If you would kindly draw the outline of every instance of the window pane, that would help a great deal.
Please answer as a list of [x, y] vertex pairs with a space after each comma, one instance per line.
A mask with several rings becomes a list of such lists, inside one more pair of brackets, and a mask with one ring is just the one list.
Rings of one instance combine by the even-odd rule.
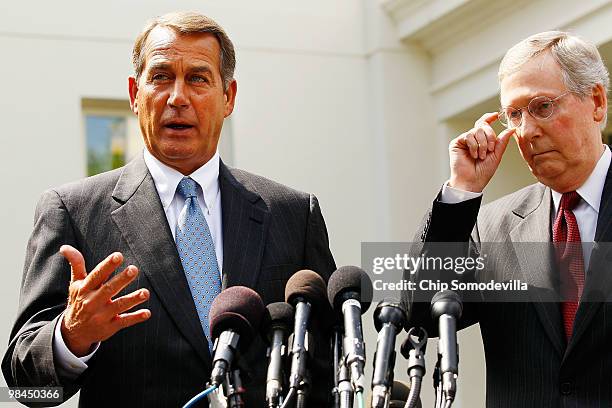
[[86, 117], [87, 162], [87, 175], [93, 175], [120, 167], [125, 164], [126, 139], [126, 117], [115, 116], [88, 115]]

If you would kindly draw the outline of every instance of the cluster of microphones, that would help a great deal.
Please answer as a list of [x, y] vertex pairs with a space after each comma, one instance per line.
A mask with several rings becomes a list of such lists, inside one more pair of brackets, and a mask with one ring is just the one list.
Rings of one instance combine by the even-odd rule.
[[[214, 301], [209, 314], [211, 335], [215, 340], [213, 350], [213, 367], [207, 389], [190, 400], [184, 407], [191, 407], [206, 396], [211, 407], [244, 407], [244, 388], [236, 360], [239, 354], [245, 352], [254, 336], [262, 334], [268, 344], [265, 408], [307, 408], [311, 386], [310, 371], [313, 358], [313, 324], [315, 319], [324, 320], [329, 329], [334, 380], [331, 392], [333, 408], [365, 408], [367, 382], [365, 377], [366, 355], [361, 316], [369, 308], [372, 297], [372, 283], [365, 271], [355, 266], [342, 266], [332, 274], [327, 285], [320, 275], [310, 270], [300, 270], [288, 280], [285, 290], [285, 302], [277, 302], [264, 306], [262, 299], [253, 289], [240, 286], [229, 287], [221, 292]], [[371, 397], [367, 405], [373, 408], [422, 407], [419, 396], [425, 371], [426, 331], [421, 327], [410, 327], [408, 312], [399, 300], [384, 300], [378, 303], [374, 312], [374, 324], [378, 333], [371, 386]], [[431, 316], [437, 320], [439, 333], [438, 358], [433, 377], [436, 396], [435, 408], [449, 408], [455, 399], [458, 370], [457, 322], [462, 312], [462, 304], [458, 295], [451, 291], [442, 291], [435, 294], [431, 302]], [[396, 338], [404, 329], [409, 333], [401, 348], [401, 355], [407, 360], [403, 364], [410, 379], [409, 384], [394, 380]]]

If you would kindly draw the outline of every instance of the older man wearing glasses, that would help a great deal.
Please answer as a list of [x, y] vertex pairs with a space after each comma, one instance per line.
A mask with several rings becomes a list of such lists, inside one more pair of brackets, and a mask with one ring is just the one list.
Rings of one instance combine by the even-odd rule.
[[[511, 48], [503, 58], [499, 70], [501, 110], [484, 114], [471, 129], [449, 142], [450, 178], [443, 186], [417, 235], [425, 242], [468, 242], [471, 255], [489, 257], [486, 268], [458, 278], [477, 282], [519, 280], [529, 285], [524, 297], [501, 296], [502, 302], [491, 302], [492, 294], [479, 293], [486, 304], [465, 302], [461, 327], [480, 322], [487, 364], [487, 407], [612, 407], [612, 302], [612, 254], [607, 243], [612, 242], [612, 177], [610, 148], [602, 143], [601, 131], [607, 120], [608, 72], [595, 46], [567, 33], [555, 31], [533, 35]], [[481, 202], [483, 191], [493, 176], [512, 137], [516, 140], [523, 158], [538, 182], [482, 207]], [[428, 316], [428, 305], [413, 303], [413, 324], [425, 326], [435, 333], [435, 325]], [[491, 126], [498, 120], [506, 127], [498, 136]], [[419, 278], [424, 280], [428, 274], [421, 270]]]

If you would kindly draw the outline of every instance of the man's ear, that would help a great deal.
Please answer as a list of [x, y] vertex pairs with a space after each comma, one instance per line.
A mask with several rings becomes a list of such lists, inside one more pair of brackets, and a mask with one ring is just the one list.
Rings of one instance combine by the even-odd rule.
[[602, 84], [598, 84], [593, 87], [592, 95], [594, 104], [593, 119], [598, 122], [602, 122], [605, 117], [607, 110], [607, 96], [604, 88]]
[[224, 117], [228, 117], [233, 112], [235, 101], [237, 90], [237, 83], [235, 78], [229, 85], [224, 95], [225, 99], [225, 112]]
[[130, 99], [130, 106], [132, 111], [137, 115], [138, 113], [138, 107], [136, 99], [137, 94], [138, 90], [138, 84], [136, 78], [130, 76], [128, 79], [128, 88]]

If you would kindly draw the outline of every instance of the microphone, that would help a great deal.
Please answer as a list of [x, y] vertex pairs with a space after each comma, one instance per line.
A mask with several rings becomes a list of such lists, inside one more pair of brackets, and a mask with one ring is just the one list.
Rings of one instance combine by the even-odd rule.
[[269, 343], [269, 361], [267, 373], [266, 388], [266, 402], [270, 408], [276, 408], [281, 402], [283, 383], [282, 360], [286, 353], [285, 341], [293, 325], [294, 317], [294, 310], [292, 306], [285, 302], [276, 302], [266, 306], [267, 313], [262, 324], [262, 333]]
[[361, 268], [354, 266], [343, 266], [333, 273], [329, 280], [328, 287], [328, 298], [336, 313], [343, 316], [345, 332], [343, 347], [346, 363], [350, 368], [352, 385], [356, 393], [363, 393], [365, 386], [364, 369], [366, 357], [362, 326], [361, 315], [369, 308], [373, 290], [371, 281], [366, 273]]
[[[234, 356], [239, 346], [239, 341], [241, 337], [251, 338], [258, 331], [265, 308], [259, 295], [252, 289], [241, 286], [234, 286], [224, 290], [213, 300], [209, 315], [211, 337], [215, 339], [214, 348], [213, 367], [211, 375], [211, 385], [221, 386], [230, 369]], [[239, 350], [244, 351], [251, 342], [241, 341]]]
[[456, 390], [456, 384], [458, 373], [458, 362], [459, 358], [458, 354], [457, 335], [457, 320], [461, 318], [462, 312], [462, 301], [457, 293], [449, 290], [436, 292], [431, 301], [431, 317], [438, 320], [439, 330], [438, 355], [440, 366], [440, 373], [442, 380], [442, 392], [447, 408], [454, 401]]
[[374, 366], [374, 371], [372, 379], [372, 408], [385, 408], [389, 397], [389, 392], [392, 386], [393, 376], [393, 371], [396, 357], [395, 346], [396, 338], [398, 334], [404, 327], [407, 320], [406, 311], [401, 305], [399, 301], [391, 300], [384, 300], [377, 305], [374, 314], [374, 324], [378, 334]]
[[[324, 313], [328, 308], [326, 296], [326, 287], [325, 282], [319, 274], [310, 270], [301, 270], [292, 275], [288, 281], [285, 288], [285, 301], [295, 307], [295, 317], [293, 339], [291, 350], [291, 367], [289, 379], [289, 393], [283, 405], [287, 404], [297, 391], [303, 391], [307, 386], [307, 355], [309, 351], [312, 353], [312, 346], [311, 341], [307, 341], [308, 331], [310, 324], [310, 316], [313, 309]], [[301, 394], [305, 398], [305, 394]]]
[[334, 408], [352, 408], [354, 399], [354, 395], [353, 388], [345, 361], [342, 345], [344, 334], [344, 329], [339, 321], [335, 323], [332, 328], [332, 345], [334, 373], [334, 387], [332, 391]]

